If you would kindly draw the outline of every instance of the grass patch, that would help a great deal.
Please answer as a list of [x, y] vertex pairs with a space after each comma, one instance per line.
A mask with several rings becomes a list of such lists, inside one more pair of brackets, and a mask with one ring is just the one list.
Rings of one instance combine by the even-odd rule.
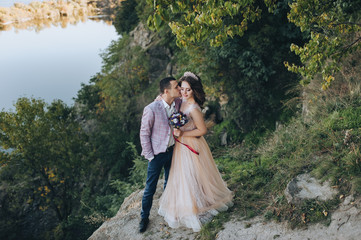
[[[337, 208], [344, 197], [350, 195], [361, 195], [361, 97], [354, 92], [347, 95], [344, 90], [341, 95], [338, 89], [344, 89], [336, 85], [327, 92], [319, 92], [313, 89], [306, 98], [308, 110], [307, 116], [298, 115], [273, 132], [259, 131], [242, 136], [244, 140], [241, 144], [220, 148], [213, 147], [213, 155], [224, 180], [228, 182], [228, 186], [235, 194], [232, 216], [247, 219], [257, 216], [264, 216], [265, 221], [287, 221], [292, 228], [300, 227], [319, 222], [326, 225], [330, 224], [332, 212]], [[339, 193], [333, 199], [326, 201], [320, 201], [316, 199], [303, 201], [300, 205], [294, 205], [287, 202], [284, 191], [288, 183], [294, 178], [302, 173], [309, 173], [320, 181], [329, 181], [332, 187], [337, 189]], [[223, 223], [229, 220], [221, 214], [215, 221], [203, 227], [198, 239], [214, 239], [217, 233], [223, 228]], [[218, 136], [226, 129], [228, 133], [227, 122], [214, 129], [214, 139], [218, 140]]]
[[[233, 212], [237, 215], [248, 218], [258, 215], [263, 215], [266, 220], [289, 221], [292, 227], [303, 226], [311, 223], [322, 222], [326, 224], [330, 223], [330, 215], [340, 202], [338, 196], [328, 201], [308, 200], [297, 206], [288, 203], [284, 195], [284, 190], [290, 180], [300, 174], [307, 172], [322, 181], [330, 181], [333, 187], [339, 189], [339, 195], [361, 194], [361, 154], [360, 150], [361, 142], [361, 108], [352, 104], [348, 104], [343, 108], [339, 106], [325, 109], [324, 111], [331, 111], [327, 114], [318, 114], [318, 118], [307, 122], [303, 122], [301, 116], [293, 119], [285, 126], [258, 142], [265, 142], [256, 146], [252, 142], [234, 146], [222, 151], [221, 154], [215, 154], [218, 167], [229, 187], [235, 194], [234, 202], [235, 206]], [[215, 232], [211, 228], [220, 229], [219, 222], [214, 226], [206, 226], [202, 236], [211, 237], [206, 239], [213, 239]]]
[[208, 223], [202, 226], [202, 228], [199, 234], [196, 238], [198, 240], [212, 240], [216, 239], [216, 237], [217, 233], [223, 229], [223, 223], [227, 221], [229, 221], [228, 220], [230, 216], [230, 212], [228, 211], [226, 212], [222, 212], [217, 215]]

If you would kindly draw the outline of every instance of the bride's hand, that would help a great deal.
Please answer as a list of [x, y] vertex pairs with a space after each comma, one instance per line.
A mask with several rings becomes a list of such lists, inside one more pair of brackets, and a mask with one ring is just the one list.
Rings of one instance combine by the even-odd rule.
[[182, 131], [178, 129], [174, 129], [173, 134], [175, 135], [173, 136], [180, 137], [182, 133]]

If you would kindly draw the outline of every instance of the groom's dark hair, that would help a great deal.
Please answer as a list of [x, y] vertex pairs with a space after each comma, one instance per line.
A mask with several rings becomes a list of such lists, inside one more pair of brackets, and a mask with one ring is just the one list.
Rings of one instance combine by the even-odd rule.
[[173, 77], [165, 77], [167, 78], [163, 78], [160, 82], [160, 86], [159, 84], [160, 90], [161, 95], [163, 93], [164, 93], [165, 88], [166, 89], [170, 89], [171, 86], [170, 81], [177, 80]]

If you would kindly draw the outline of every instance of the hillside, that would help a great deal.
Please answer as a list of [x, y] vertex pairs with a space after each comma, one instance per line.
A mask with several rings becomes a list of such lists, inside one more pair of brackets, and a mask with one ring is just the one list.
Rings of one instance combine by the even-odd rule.
[[[274, 131], [270, 131], [262, 137], [251, 135], [240, 144], [215, 148], [213, 152], [219, 169], [231, 189], [236, 195], [234, 200], [235, 206], [226, 213], [220, 214], [202, 228], [201, 232], [196, 234], [185, 228], [177, 229], [170, 229], [157, 213], [157, 200], [163, 191], [158, 188], [151, 216], [151, 221], [148, 231], [142, 235], [138, 233], [138, 227], [142, 190], [138, 190], [126, 198], [116, 216], [107, 220], [89, 239], [120, 238], [125, 239], [291, 239], [357, 239], [361, 231], [359, 227], [361, 219], [361, 183], [360, 179], [361, 167], [361, 120], [359, 68], [360, 53], [357, 52], [344, 61], [343, 68], [330, 88], [326, 92], [319, 88], [321, 79], [315, 78], [314, 83], [302, 88], [304, 97], [290, 100], [289, 105], [298, 105], [299, 111], [286, 123], [279, 125]], [[216, 131], [211, 131], [207, 137], [208, 141], [214, 141]]]
[[[89, 239], [95, 240], [104, 239], [215, 239], [223, 240], [236, 239], [357, 239], [361, 231], [358, 226], [361, 222], [361, 183], [360, 179], [361, 163], [361, 154], [360, 150], [361, 134], [360, 82], [357, 77], [360, 69], [348, 64], [360, 61], [359, 54], [355, 53], [344, 63], [344, 67], [328, 91], [317, 90], [317, 78], [314, 83], [303, 88], [304, 93], [302, 101], [296, 100], [297, 104], [302, 104], [301, 111], [287, 123], [279, 126], [275, 131], [270, 132], [260, 139], [256, 137], [244, 139], [243, 144], [216, 148], [213, 152], [218, 166], [229, 186], [235, 193], [235, 206], [226, 213], [220, 214], [205, 225], [200, 233], [194, 233], [186, 228], [170, 229], [157, 213], [158, 200], [163, 190], [158, 187], [151, 215], [151, 222], [147, 231], [143, 234], [138, 233], [139, 216], [141, 204], [142, 190], [138, 190], [125, 199], [116, 216], [106, 221]], [[207, 140], [212, 141], [213, 137], [209, 135]], [[345, 75], [352, 70], [352, 75]]]
[[[15, 105], [15, 112], [0, 112], [0, 145], [5, 149], [16, 149], [10, 152], [0, 151], [0, 226], [0, 238], [17, 239], [52, 239], [56, 240], [89, 239], [291, 239], [301, 238], [320, 239], [354, 239], [359, 234], [361, 183], [361, 70], [360, 31], [361, 7], [359, 1], [334, 1], [330, 4], [315, 4], [312, 0], [276, 1], [213, 1], [205, 5], [204, 1], [122, 0], [120, 6], [114, 5], [118, 0], [104, 0], [102, 7], [115, 7], [113, 24], [120, 38], [111, 42], [108, 48], [101, 53], [103, 64], [101, 70], [83, 84], [76, 97], [74, 106], [67, 106], [60, 101], [49, 104], [37, 99], [20, 98]], [[139, 220], [140, 199], [146, 176], [147, 161], [140, 156], [139, 129], [143, 108], [159, 94], [159, 79], [171, 75], [178, 79], [186, 70], [200, 75], [207, 99], [203, 111], [210, 129], [206, 138], [223, 178], [234, 193], [234, 207], [210, 220], [197, 235], [186, 229], [169, 229], [153, 208], [150, 227], [144, 235], [136, 233]]]

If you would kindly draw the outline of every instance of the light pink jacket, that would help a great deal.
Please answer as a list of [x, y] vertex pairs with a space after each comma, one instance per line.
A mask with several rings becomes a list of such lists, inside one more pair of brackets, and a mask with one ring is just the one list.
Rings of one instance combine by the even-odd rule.
[[[169, 139], [172, 135], [168, 119], [167, 114], [162, 101], [155, 101], [148, 105], [144, 109], [143, 114], [141, 122], [140, 135], [140, 140], [142, 148], [142, 153], [140, 154], [146, 158], [146, 159], [150, 159], [156, 155], [160, 153], [165, 152], [168, 146]], [[175, 108], [178, 112], [182, 100], [178, 97], [175, 101]]]

